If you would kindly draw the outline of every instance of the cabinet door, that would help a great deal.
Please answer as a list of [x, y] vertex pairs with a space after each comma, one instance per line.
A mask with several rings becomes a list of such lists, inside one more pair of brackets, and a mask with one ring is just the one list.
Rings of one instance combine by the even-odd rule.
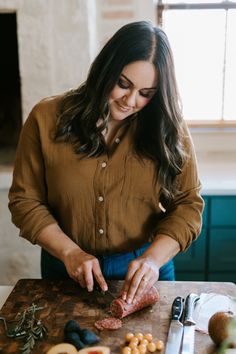
[[224, 226], [228, 227], [232, 226], [236, 226], [236, 197], [234, 196], [220, 196], [216, 197], [212, 197], [211, 203], [211, 207], [210, 220], [211, 226]]
[[236, 272], [211, 272], [210, 274], [209, 272], [208, 281], [210, 281], [231, 282], [236, 283]]
[[209, 254], [209, 270], [214, 272], [217, 271], [225, 272], [226, 271], [236, 272], [236, 228], [219, 228], [215, 229], [211, 229], [209, 234], [210, 238], [209, 249], [210, 253]]
[[204, 228], [196, 241], [192, 243], [192, 244], [189, 249], [185, 252], [178, 254], [174, 259], [175, 266], [176, 272], [181, 271], [181, 272], [198, 271], [205, 271], [205, 263], [206, 241], [206, 231]]
[[176, 281], [204, 281], [206, 280], [203, 272], [176, 272]]

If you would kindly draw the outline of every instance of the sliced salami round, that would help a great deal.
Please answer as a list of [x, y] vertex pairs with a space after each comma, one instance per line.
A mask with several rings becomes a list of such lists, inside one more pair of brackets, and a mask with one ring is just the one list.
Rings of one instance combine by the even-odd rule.
[[157, 290], [153, 285], [148, 292], [143, 294], [143, 296], [138, 299], [136, 303], [129, 304], [121, 298], [118, 298], [112, 301], [110, 308], [112, 316], [119, 318], [122, 318], [130, 314], [140, 310], [147, 306], [154, 305], [159, 299], [159, 294]]
[[120, 319], [112, 317], [106, 317], [106, 318], [96, 321], [94, 325], [98, 330], [102, 330], [106, 329], [110, 330], [114, 330], [118, 329], [122, 327], [122, 323]]

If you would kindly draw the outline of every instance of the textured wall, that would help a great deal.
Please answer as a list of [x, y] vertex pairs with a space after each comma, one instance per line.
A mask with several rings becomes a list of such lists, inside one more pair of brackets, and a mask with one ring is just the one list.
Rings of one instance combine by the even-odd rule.
[[97, 29], [99, 40], [100, 45], [102, 45], [122, 26], [127, 23], [142, 20], [149, 20], [156, 24], [156, 13], [155, 0], [96, 0], [97, 6]]
[[0, 285], [10, 285], [15, 284], [18, 279], [23, 278], [40, 278], [40, 247], [32, 245], [27, 241], [19, 237], [19, 231], [11, 222], [11, 217], [7, 207], [8, 199], [8, 189], [1, 189], [0, 192]]
[[78, 86], [84, 79], [92, 57], [93, 57], [96, 49], [96, 44], [95, 35], [90, 35], [96, 31], [96, 21], [91, 21], [92, 16], [94, 19], [95, 4], [95, 0], [46, 0], [0, 0], [0, 12], [8, 11], [16, 12], [17, 16], [17, 21], [19, 60], [21, 83], [23, 118], [25, 120], [33, 105], [42, 98], [48, 96], [63, 92], [70, 88]]

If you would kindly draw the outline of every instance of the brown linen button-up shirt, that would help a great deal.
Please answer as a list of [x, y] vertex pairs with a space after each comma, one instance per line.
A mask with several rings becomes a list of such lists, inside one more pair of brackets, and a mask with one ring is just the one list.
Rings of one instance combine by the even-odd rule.
[[200, 183], [198, 178], [196, 160], [191, 140], [187, 128], [185, 143], [188, 151], [189, 157], [178, 180], [181, 193], [173, 202], [170, 209], [164, 212], [159, 200], [160, 187], [155, 178], [155, 169], [152, 161], [145, 159], [141, 160], [137, 158], [133, 151], [133, 130], [135, 123], [135, 119], [123, 125], [115, 136], [108, 153], [97, 157], [81, 159], [80, 155], [75, 154], [70, 143], [53, 141], [52, 137], [55, 130], [56, 120], [56, 115], [61, 96], [57, 96], [42, 101], [34, 107], [23, 127], [18, 146], [12, 184], [9, 194], [9, 207], [12, 214], [12, 219], [16, 226], [20, 228], [20, 235], [33, 243], [37, 243], [37, 238], [43, 228], [53, 223], [58, 223], [62, 230], [84, 250], [89, 253], [96, 255], [130, 251], [140, 246], [158, 234], [165, 234], [178, 241], [182, 250], [188, 247], [198, 235], [201, 229], [201, 217], [203, 206], [203, 201], [199, 194], [200, 188]]

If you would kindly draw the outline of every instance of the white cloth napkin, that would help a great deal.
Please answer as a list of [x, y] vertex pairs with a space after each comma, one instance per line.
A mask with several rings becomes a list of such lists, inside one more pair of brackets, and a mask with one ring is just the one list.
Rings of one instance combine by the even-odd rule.
[[215, 293], [202, 293], [200, 296], [200, 299], [196, 304], [193, 317], [196, 322], [196, 330], [204, 333], [208, 334], [208, 324], [209, 320], [213, 314], [219, 311], [231, 311], [236, 316], [236, 300], [231, 297]]

